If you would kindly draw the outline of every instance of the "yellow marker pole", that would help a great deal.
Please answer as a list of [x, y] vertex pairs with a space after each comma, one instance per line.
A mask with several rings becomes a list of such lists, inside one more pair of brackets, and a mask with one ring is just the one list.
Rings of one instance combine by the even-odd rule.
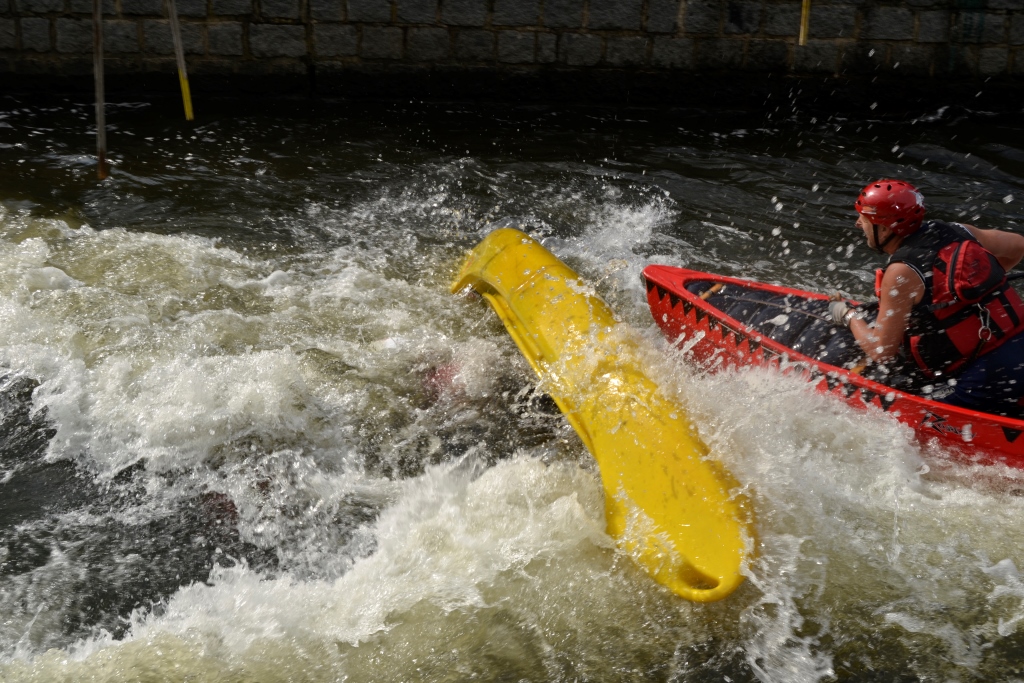
[[105, 95], [103, 55], [102, 6], [102, 0], [93, 0], [94, 65], [95, 107], [97, 138], [97, 156], [98, 160], [97, 175], [100, 180], [107, 179], [109, 172], [106, 157], [107, 148], [105, 122]]
[[753, 524], [749, 501], [738, 491], [738, 484], [711, 455], [681, 406], [665, 395], [645, 371], [643, 340], [616, 322], [610, 308], [569, 268], [535, 240], [514, 229], [496, 229], [470, 253], [453, 286], [455, 292], [471, 285], [488, 301], [542, 382], [542, 388], [552, 397], [599, 465], [605, 495], [607, 531], [651, 577], [683, 598], [703, 602], [723, 599], [743, 582], [743, 565], [754, 547]]
[[192, 104], [180, 28], [176, 7], [175, 0], [166, 0], [167, 9], [172, 35], [179, 79], [183, 100], [186, 119], [190, 121], [194, 119]]
[[809, 23], [809, 17], [811, 2], [811, 0], [803, 0], [802, 5], [798, 43], [801, 46], [805, 46], [807, 39]]

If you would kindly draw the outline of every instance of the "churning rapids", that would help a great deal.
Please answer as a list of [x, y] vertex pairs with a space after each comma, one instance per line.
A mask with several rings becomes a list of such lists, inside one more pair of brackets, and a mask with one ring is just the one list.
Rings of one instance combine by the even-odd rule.
[[[886, 122], [869, 108], [843, 117], [812, 112], [787, 95], [755, 112], [327, 103], [197, 102], [198, 122], [186, 125], [174, 100], [111, 105], [112, 179], [95, 181], [91, 103], [0, 98], [0, 679], [7, 681], [918, 681], [991, 681], [1024, 679], [1024, 477], [1002, 469], [955, 465], [886, 415], [851, 409], [799, 382], [761, 370], [704, 375], [662, 340], [648, 313], [638, 273], [648, 263], [666, 263], [867, 298], [877, 262], [853, 228], [852, 195], [872, 177], [899, 174], [922, 187], [934, 215], [1019, 231], [1024, 218], [1024, 127], [1016, 120], [951, 107]], [[594, 283], [619, 316], [658, 345], [652, 371], [687, 407], [708, 443], [757, 504], [758, 553], [740, 590], [720, 604], [682, 602], [643, 574], [605, 535], [599, 473], [485, 303], [446, 291], [462, 258], [491, 228], [508, 225], [527, 230]]]

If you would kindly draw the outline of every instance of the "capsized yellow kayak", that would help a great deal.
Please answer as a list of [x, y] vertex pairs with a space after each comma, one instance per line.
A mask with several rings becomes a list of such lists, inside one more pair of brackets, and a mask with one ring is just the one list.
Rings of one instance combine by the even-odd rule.
[[639, 338], [615, 320], [609, 307], [569, 268], [535, 240], [518, 230], [499, 228], [472, 250], [451, 290], [456, 293], [470, 285], [490, 303], [552, 397], [599, 465], [606, 497], [607, 530], [653, 578], [686, 599], [705, 602], [725, 598], [742, 583], [741, 567], [753, 547], [753, 527], [748, 500], [737, 491], [737, 482], [713, 459], [680, 405], [663, 395], [644, 371]]

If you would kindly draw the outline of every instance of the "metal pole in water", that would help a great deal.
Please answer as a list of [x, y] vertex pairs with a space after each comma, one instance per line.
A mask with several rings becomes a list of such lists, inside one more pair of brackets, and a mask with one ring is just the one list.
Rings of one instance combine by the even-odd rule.
[[109, 176], [106, 156], [106, 141], [105, 118], [103, 53], [102, 8], [102, 0], [93, 0], [94, 57], [95, 106], [96, 112], [97, 147], [98, 165], [97, 169], [98, 177], [101, 181]]
[[167, 10], [171, 28], [179, 79], [183, 100], [186, 120], [194, 120], [192, 105], [180, 28], [175, 0], [166, 0]]
[[802, 46], [806, 45], [808, 31], [811, 0], [803, 0], [799, 31], [798, 45]]

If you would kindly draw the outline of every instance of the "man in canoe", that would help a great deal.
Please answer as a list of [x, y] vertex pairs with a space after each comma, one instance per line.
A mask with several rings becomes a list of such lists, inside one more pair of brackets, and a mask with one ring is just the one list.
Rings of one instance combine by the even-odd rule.
[[890, 257], [885, 267], [876, 272], [877, 319], [869, 324], [858, 309], [841, 300], [833, 301], [828, 309], [835, 323], [849, 327], [859, 345], [872, 361], [883, 363], [900, 356], [915, 363], [930, 383], [923, 388], [926, 396], [935, 400], [984, 412], [1017, 417], [1024, 417], [1024, 302], [1006, 280], [1006, 272], [1024, 259], [1024, 236], [1000, 230], [985, 230], [969, 225], [925, 219], [923, 196], [908, 182], [886, 179], [867, 185], [856, 199], [857, 227], [863, 231], [869, 247]]

